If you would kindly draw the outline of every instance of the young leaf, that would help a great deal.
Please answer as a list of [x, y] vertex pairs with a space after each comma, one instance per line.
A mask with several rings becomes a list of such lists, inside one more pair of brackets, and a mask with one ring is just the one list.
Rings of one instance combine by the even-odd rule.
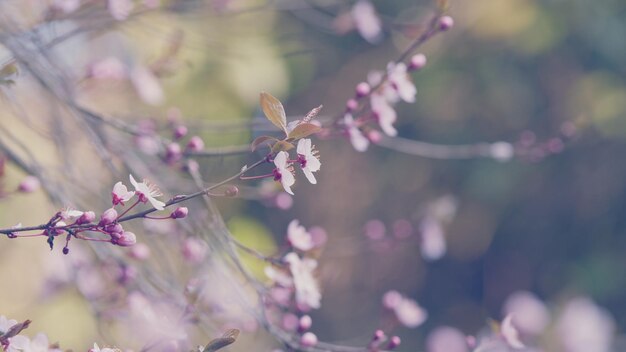
[[306, 137], [312, 134], [317, 133], [321, 131], [320, 127], [314, 124], [310, 123], [301, 123], [298, 125], [289, 133], [288, 138], [296, 140], [302, 138]]
[[251, 144], [251, 150], [254, 151], [262, 144], [266, 143], [267, 142], [269, 144], [274, 143], [279, 141], [279, 140], [273, 137], [269, 136], [260, 136], [255, 139]]
[[15, 83], [13, 79], [14, 78], [18, 75], [19, 71], [16, 63], [14, 62], [10, 62], [2, 67], [0, 70], [0, 85], [10, 85]]
[[203, 351], [204, 352], [214, 352], [235, 342], [238, 336], [240, 331], [236, 329], [229, 329], [220, 337], [212, 340], [207, 344]]
[[260, 102], [262, 109], [268, 120], [287, 134], [287, 130], [286, 115], [282, 104], [279, 100], [268, 93], [262, 92], [260, 95]]
[[309, 122], [317, 116], [321, 110], [323, 106], [324, 105], [321, 105], [317, 107], [308, 112], [304, 118], [302, 119], [301, 123], [307, 123]]
[[294, 146], [292, 143], [285, 141], [277, 141], [272, 147], [271, 152], [274, 153], [281, 151], [287, 151], [295, 147]]

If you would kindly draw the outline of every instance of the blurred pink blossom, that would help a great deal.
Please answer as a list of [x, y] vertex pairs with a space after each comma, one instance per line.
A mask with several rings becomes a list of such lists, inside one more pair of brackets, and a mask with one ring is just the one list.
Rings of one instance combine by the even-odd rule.
[[515, 317], [515, 324], [522, 333], [532, 335], [537, 335], [541, 334], [550, 322], [550, 317], [548, 309], [544, 303], [532, 293], [525, 291], [518, 291], [509, 296], [505, 302], [503, 308], [503, 310], [506, 315], [513, 314]]
[[457, 329], [452, 327], [443, 326], [437, 328], [431, 332], [429, 334], [426, 341], [426, 347], [428, 352], [469, 352], [469, 351], [465, 335]]
[[355, 26], [361, 36], [367, 41], [371, 43], [378, 43], [382, 38], [382, 28], [381, 21], [374, 7], [370, 1], [364, 0], [358, 0], [352, 8], [351, 15]]
[[613, 342], [615, 327], [615, 323], [609, 312], [598, 306], [591, 299], [584, 297], [580, 297], [569, 301], [565, 306], [557, 321], [556, 328], [561, 340], [562, 346], [565, 352], [607, 352], [612, 351], [611, 347]]
[[299, 221], [294, 219], [289, 223], [287, 231], [287, 238], [290, 244], [295, 248], [302, 251], [308, 251], [314, 248], [314, 244], [310, 233], [306, 231], [305, 227], [301, 226], [299, 223]]
[[424, 308], [422, 307], [415, 301], [402, 295], [396, 291], [388, 291], [383, 297], [383, 304], [394, 312], [396, 317], [401, 324], [407, 327], [412, 328], [418, 327], [427, 320], [428, 315]]
[[316, 309], [320, 307], [321, 295], [318, 283], [313, 274], [313, 273], [317, 266], [317, 261], [310, 258], [300, 258], [297, 253], [290, 252], [283, 258], [289, 265], [292, 276], [296, 294], [296, 300], [299, 306], [302, 310], [306, 310], [306, 308], [312, 308]]
[[[164, 92], [160, 82], [153, 72], [147, 68], [142, 66], [137, 66], [131, 71], [130, 76], [131, 81], [142, 101], [150, 105], [160, 105], [164, 100]], [[116, 2], [120, 0], [112, 0]]]

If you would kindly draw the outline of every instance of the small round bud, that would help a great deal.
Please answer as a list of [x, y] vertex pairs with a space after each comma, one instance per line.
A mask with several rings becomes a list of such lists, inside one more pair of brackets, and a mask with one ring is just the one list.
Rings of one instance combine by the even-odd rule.
[[392, 350], [398, 347], [401, 343], [401, 339], [397, 336], [393, 336], [390, 340], [387, 348], [390, 350]]
[[182, 125], [178, 125], [180, 126], [175, 127], [174, 132], [174, 139], [178, 140], [179, 139], [180, 139], [186, 135], [187, 135], [188, 131], [187, 127]]
[[454, 21], [452, 17], [448, 16], [444, 16], [440, 18], [439, 23], [439, 29], [442, 31], [446, 31], [450, 29], [454, 26]]
[[357, 109], [358, 105], [358, 102], [354, 99], [349, 99], [346, 103], [346, 110], [349, 112], [351, 112]]
[[386, 337], [385, 333], [381, 330], [380, 329], [376, 330], [373, 336], [372, 341], [379, 342], [377, 341], [382, 341], [387, 338]]
[[377, 130], [371, 130], [367, 132], [367, 137], [372, 143], [376, 144], [380, 142], [382, 138], [382, 137], [381, 133]]
[[228, 197], [234, 197], [238, 195], [239, 191], [238, 187], [231, 185], [225, 190], [224, 195]]
[[310, 332], [305, 332], [301, 337], [300, 342], [303, 346], [307, 347], [311, 347], [315, 346], [318, 342], [318, 339], [316, 335]]
[[79, 224], [86, 224], [90, 223], [94, 221], [96, 217], [95, 213], [92, 211], [86, 211], [88, 212], [84, 212], [77, 220], [76, 223]]
[[294, 201], [292, 196], [284, 192], [282, 192], [275, 196], [274, 202], [276, 207], [282, 210], [286, 210], [290, 209], [293, 205]]
[[171, 213], [170, 217], [173, 219], [179, 219], [187, 217], [188, 213], [188, 208], [186, 207], [178, 207]]
[[135, 244], [136, 244], [136, 235], [133, 233], [128, 231], [124, 231], [121, 235], [116, 241], [116, 244], [126, 247], [127, 246], [131, 246]]
[[371, 88], [369, 84], [365, 82], [362, 82], [357, 85], [355, 90], [356, 92], [356, 96], [359, 97], [363, 97], [369, 94], [371, 90]]
[[65, 256], [66, 255], [69, 253], [69, 249], [68, 247], [64, 247], [62, 250], [62, 252]]
[[182, 252], [183, 256], [188, 262], [193, 263], [198, 263], [202, 261], [205, 257], [208, 251], [207, 244], [203, 241], [199, 239], [190, 237], [186, 239], [183, 243]]
[[304, 316], [300, 317], [298, 324], [298, 329], [301, 333], [310, 329], [312, 325], [312, 318], [308, 315], [302, 315]]
[[39, 189], [41, 185], [41, 184], [38, 178], [34, 176], [30, 175], [24, 178], [21, 182], [18, 187], [18, 191], [26, 193], [30, 193], [35, 191]]
[[109, 208], [101, 215], [101, 219], [99, 223], [100, 226], [104, 226], [112, 223], [117, 219], [118, 215], [117, 211], [113, 208]]
[[189, 141], [187, 145], [187, 149], [191, 151], [197, 152], [203, 150], [204, 148], [204, 141], [198, 136], [193, 136]]
[[408, 69], [411, 70], [416, 71], [421, 69], [426, 65], [427, 61], [427, 59], [425, 55], [420, 53], [413, 56], [410, 61]]
[[180, 145], [176, 143], [170, 143], [166, 148], [166, 154], [165, 158], [168, 163], [172, 163], [177, 161], [181, 159], [182, 155], [182, 151]]
[[106, 225], [104, 229], [110, 236], [116, 239], [120, 237], [124, 231], [124, 230], [121, 224], [117, 223], [113, 223], [113, 224]]
[[297, 330], [299, 325], [298, 317], [292, 313], [288, 313], [282, 316], [282, 325], [283, 329], [287, 330], [292, 332]]

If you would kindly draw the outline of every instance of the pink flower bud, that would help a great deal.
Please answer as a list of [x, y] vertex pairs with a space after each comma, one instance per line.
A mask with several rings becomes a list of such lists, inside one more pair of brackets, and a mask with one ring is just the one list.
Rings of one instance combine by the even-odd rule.
[[360, 82], [356, 87], [356, 95], [357, 97], [361, 97], [365, 96], [369, 94], [371, 89], [369, 84], [365, 82]]
[[174, 139], [178, 139], [177, 140], [185, 136], [188, 132], [188, 128], [182, 125], [178, 125], [174, 130]]
[[121, 235], [116, 241], [115, 243], [119, 245], [124, 247], [129, 246], [136, 244], [136, 235], [133, 233], [128, 231], [124, 231]]
[[39, 179], [34, 176], [30, 175], [24, 178], [20, 184], [19, 183], [18, 189], [20, 192], [29, 193], [33, 192], [39, 189], [41, 185]]
[[117, 211], [113, 208], [109, 208], [111, 209], [107, 209], [101, 216], [101, 219], [99, 223], [100, 226], [104, 226], [112, 223], [117, 219], [118, 215]]
[[382, 330], [379, 329], [375, 331], [375, 332], [372, 339], [373, 342], [378, 342], [382, 341], [386, 339], [386, 335], [385, 334]]
[[182, 155], [182, 151], [180, 145], [176, 143], [170, 143], [166, 148], [166, 154], [165, 158], [168, 163], [173, 163], [181, 159]]
[[376, 130], [372, 130], [367, 133], [367, 137], [371, 142], [375, 144], [379, 143], [382, 138], [382, 136], [380, 132]]
[[276, 207], [282, 210], [287, 210], [291, 208], [293, 204], [293, 197], [286, 193], [282, 192], [277, 195], [275, 199], [275, 203]]
[[349, 99], [346, 103], [346, 110], [349, 112], [351, 112], [357, 109], [358, 105], [358, 102], [354, 99]]
[[193, 238], [187, 238], [183, 244], [182, 252], [183, 256], [188, 262], [193, 263], [198, 263], [202, 261], [206, 255], [208, 250], [207, 246], [205, 242], [199, 239]]
[[301, 333], [310, 329], [312, 325], [312, 318], [308, 315], [302, 315], [304, 316], [300, 317], [298, 325], [298, 329]]
[[390, 350], [392, 350], [398, 347], [401, 343], [401, 339], [397, 336], [393, 336], [390, 340], [387, 348]]
[[295, 332], [298, 327], [299, 323], [298, 318], [297, 316], [291, 313], [286, 313], [282, 318], [282, 326], [285, 330], [293, 332], [294, 330]]
[[426, 65], [427, 61], [427, 59], [425, 55], [420, 53], [413, 56], [410, 61], [408, 69], [416, 71], [421, 69]]
[[90, 223], [94, 221], [96, 217], [95, 213], [92, 211], [86, 211], [88, 212], [84, 212], [77, 220], [76, 223], [79, 224], [86, 224]]
[[197, 152], [202, 150], [203, 148], [204, 150], [204, 143], [202, 139], [198, 136], [193, 136], [189, 141], [187, 145], [187, 149], [191, 151]]
[[450, 29], [454, 26], [454, 21], [452, 17], [448, 16], [444, 16], [440, 18], [439, 23], [439, 29], [442, 31], [446, 31]]
[[112, 237], [116, 239], [120, 237], [123, 234], [124, 230], [121, 224], [117, 223], [113, 223], [113, 224], [106, 225], [104, 228], [105, 232], [107, 232]]
[[129, 255], [133, 258], [139, 260], [143, 260], [148, 259], [151, 253], [150, 249], [146, 244], [142, 243], [137, 244], [131, 248]]
[[228, 197], [234, 197], [238, 195], [239, 191], [238, 187], [231, 185], [226, 190], [224, 194]]
[[305, 346], [306, 347], [311, 347], [315, 346], [318, 342], [318, 339], [316, 335], [310, 332], [305, 332], [301, 337], [300, 341], [301, 345]]
[[188, 213], [188, 208], [186, 207], [177, 207], [174, 212], [171, 213], [170, 217], [173, 219], [179, 219], [187, 217]]

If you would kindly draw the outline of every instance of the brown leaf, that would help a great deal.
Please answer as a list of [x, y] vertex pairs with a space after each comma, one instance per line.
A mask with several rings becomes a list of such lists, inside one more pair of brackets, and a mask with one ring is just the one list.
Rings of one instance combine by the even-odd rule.
[[212, 340], [207, 344], [203, 351], [204, 352], [214, 352], [231, 344], [235, 342], [240, 332], [238, 329], [229, 329], [220, 337]]
[[268, 120], [287, 134], [286, 116], [283, 105], [279, 100], [268, 93], [262, 92], [260, 95], [260, 103], [263, 111]]
[[301, 123], [307, 123], [309, 122], [317, 116], [321, 110], [322, 109], [323, 105], [321, 105], [317, 107], [308, 112], [302, 120]]
[[289, 133], [288, 138], [291, 139], [295, 140], [306, 137], [312, 134], [320, 132], [322, 130], [321, 127], [311, 123], [301, 123], [298, 125]]
[[255, 139], [251, 144], [251, 151], [255, 151], [258, 147], [267, 142], [267, 144], [275, 143], [279, 141], [278, 139], [270, 136], [260, 136]]

